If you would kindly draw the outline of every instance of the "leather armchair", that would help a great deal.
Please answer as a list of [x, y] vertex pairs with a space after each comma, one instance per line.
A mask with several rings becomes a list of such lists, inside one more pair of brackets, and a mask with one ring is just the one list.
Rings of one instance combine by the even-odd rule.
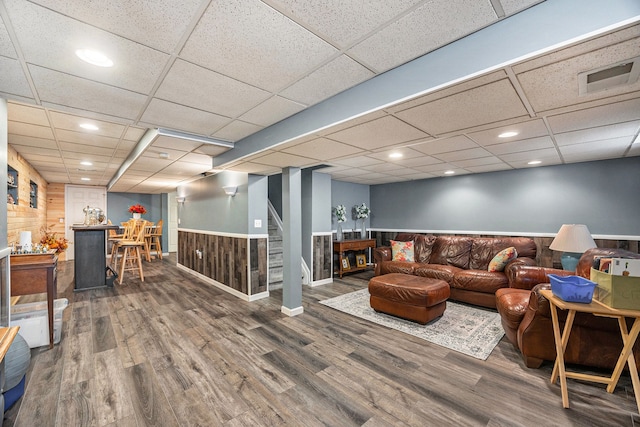
[[[544, 361], [554, 361], [556, 356], [549, 302], [538, 292], [542, 289], [550, 289], [548, 274], [556, 274], [565, 276], [576, 274], [586, 278], [590, 278], [590, 270], [594, 257], [615, 257], [640, 258], [640, 254], [619, 249], [603, 248], [595, 248], [584, 253], [579, 262], [576, 272], [548, 268], [528, 266], [516, 266], [509, 272], [511, 288], [499, 289], [496, 293], [496, 305], [507, 337], [523, 356], [526, 366], [537, 369]], [[617, 321], [613, 319], [598, 317], [584, 313], [577, 313], [565, 354], [565, 362], [600, 368], [610, 369], [614, 367], [623, 345]], [[636, 363], [640, 363], [640, 343], [635, 343], [634, 352]], [[562, 329], [567, 313], [561, 310], [558, 312]], [[532, 291], [525, 291], [532, 286]], [[631, 327], [630, 319], [627, 326]]]

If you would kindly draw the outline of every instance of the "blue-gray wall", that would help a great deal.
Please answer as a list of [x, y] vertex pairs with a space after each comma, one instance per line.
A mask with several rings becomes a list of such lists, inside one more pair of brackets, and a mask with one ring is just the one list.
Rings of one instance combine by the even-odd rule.
[[[267, 196], [267, 181], [265, 177], [250, 175], [240, 172], [223, 171], [215, 175], [209, 176], [178, 187], [177, 192], [178, 196], [185, 197], [185, 201], [179, 208], [180, 228], [209, 231], [244, 234], [266, 234], [268, 225], [266, 204]], [[223, 187], [229, 185], [237, 186], [237, 193], [232, 197], [224, 193]], [[261, 220], [262, 224], [258, 229], [253, 226], [256, 219]]]
[[578, 223], [587, 225], [593, 235], [640, 236], [640, 157], [552, 166], [407, 182], [371, 186], [372, 229], [440, 231], [523, 233], [542, 233], [555, 234], [563, 223]]
[[337, 228], [338, 223], [334, 213], [335, 207], [340, 204], [345, 205], [347, 212], [347, 221], [341, 224], [343, 230], [350, 229], [358, 229], [362, 226], [360, 221], [356, 222], [356, 216], [354, 210], [355, 206], [364, 203], [371, 208], [371, 212], [370, 216], [365, 222], [365, 227], [369, 228], [375, 212], [374, 208], [370, 205], [370, 186], [368, 185], [350, 183], [333, 180], [331, 187], [331, 208], [330, 212], [333, 230]]
[[107, 192], [107, 215], [109, 220], [114, 224], [119, 224], [131, 218], [132, 214], [128, 212], [130, 206], [136, 204], [142, 204], [148, 212], [141, 217], [147, 220], [156, 223], [161, 219], [163, 220], [162, 243], [163, 252], [168, 250], [168, 226], [167, 222], [168, 214], [168, 194], [123, 193], [115, 192]]

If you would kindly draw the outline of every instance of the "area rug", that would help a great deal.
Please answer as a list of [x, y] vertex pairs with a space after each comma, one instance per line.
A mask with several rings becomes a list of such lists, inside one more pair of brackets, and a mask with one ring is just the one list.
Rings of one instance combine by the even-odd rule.
[[447, 301], [447, 307], [442, 317], [434, 320], [426, 325], [422, 325], [395, 317], [374, 311], [369, 304], [369, 293], [367, 288], [322, 301], [320, 303], [346, 313], [426, 340], [436, 344], [482, 360], [486, 360], [500, 340], [504, 334], [499, 314], [492, 310], [475, 307], [455, 302]]

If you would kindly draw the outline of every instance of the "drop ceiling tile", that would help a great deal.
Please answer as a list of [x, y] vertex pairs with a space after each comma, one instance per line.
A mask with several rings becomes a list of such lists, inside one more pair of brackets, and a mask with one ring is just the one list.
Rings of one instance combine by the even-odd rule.
[[415, 172], [417, 173], [406, 175], [403, 177], [410, 180], [419, 180], [433, 178], [437, 176], [435, 175], [430, 173], [424, 172]]
[[33, 98], [33, 94], [28, 82], [25, 77], [21, 66], [18, 60], [13, 59], [0, 56], [0, 68], [2, 71], [2, 79], [0, 79], [0, 92], [12, 95], [16, 95], [28, 98]]
[[209, 156], [209, 158], [217, 156], [231, 149], [228, 147], [219, 146], [211, 144], [202, 144], [199, 148], [194, 151], [199, 154], [203, 154]]
[[177, 59], [154, 95], [158, 98], [178, 103], [227, 117], [236, 117], [249, 110], [268, 98], [272, 94], [258, 88], [182, 60]]
[[13, 146], [18, 146], [27, 147], [41, 148], [54, 149], [58, 148], [56, 141], [51, 139], [38, 138], [30, 136], [8, 134], [8, 143]]
[[629, 157], [636, 156], [640, 156], [640, 143], [637, 142], [633, 144], [632, 145], [627, 155]]
[[[141, 93], [148, 93], [153, 87], [168, 59], [169, 55], [123, 38], [26, 1], [14, 1], [7, 3], [8, 12], [25, 58], [26, 62], [57, 71], [101, 82], [113, 86]], [[91, 48], [99, 50], [114, 61], [114, 66], [109, 68], [97, 67], [80, 60], [75, 54], [75, 49], [86, 48], [89, 42]]]
[[626, 138], [629, 144], [633, 139], [634, 135], [637, 133], [640, 126], [640, 121], [635, 121], [600, 127], [593, 129], [588, 129], [577, 131], [556, 134], [556, 140], [559, 146], [578, 144], [587, 142], [605, 140], [610, 140], [616, 138]]
[[454, 151], [456, 152], [442, 153], [433, 156], [447, 162], [457, 162], [462, 160], [466, 160], [482, 158], [492, 156], [489, 152], [482, 148], [471, 148], [473, 149]]
[[299, 167], [308, 166], [318, 162], [310, 158], [279, 152], [273, 152], [255, 159], [254, 162], [257, 163], [275, 167], [283, 168], [291, 166], [292, 167]]
[[[543, 120], [538, 119], [523, 122], [481, 131], [469, 133], [468, 136], [480, 145], [485, 147], [496, 144], [501, 144], [517, 140], [521, 140], [545, 136], [548, 135], [548, 131]], [[516, 136], [505, 138], [501, 138], [497, 136], [505, 132], [518, 132]]]
[[42, 174], [43, 178], [49, 183], [70, 183], [69, 178], [67, 174], [62, 172], [58, 173], [53, 173], [47, 172], [46, 174]]
[[200, 9], [201, 0], [190, 0], [154, 2], [150, 2], [143, 0], [129, 0], [125, 2], [118, 2], [117, 6], [105, 4], [104, 7], [97, 7], [91, 2], [86, 2], [50, 0], [35, 0], [33, 2], [86, 23], [165, 52], [171, 52], [174, 48]]
[[96, 82], [72, 76], [36, 66], [30, 65], [29, 70], [36, 86], [41, 100], [54, 104], [71, 105], [91, 111], [112, 116], [129, 117], [137, 115], [142, 108], [146, 99], [144, 95]]
[[[153, 144], [147, 149], [143, 152], [138, 161], [143, 161], [148, 158], [153, 159], [159, 159], [175, 161], [182, 158], [188, 151], [158, 147]], [[168, 156], [165, 158], [160, 156], [162, 155], [160, 154]]]
[[217, 129], [223, 126], [229, 122], [228, 118], [203, 111], [153, 98], [141, 118], [141, 122], [149, 124], [149, 127], [160, 127], [173, 129], [205, 135], [210, 135]]
[[376, 111], [343, 121], [339, 123], [330, 125], [316, 132], [317, 136], [327, 136], [331, 134], [369, 122], [373, 121], [377, 119], [386, 117], [388, 115], [382, 110], [376, 110]]
[[189, 61], [236, 79], [270, 91], [277, 91], [287, 86], [313, 68], [321, 64], [337, 53], [335, 48], [274, 9], [258, 0], [231, 0], [223, 2], [211, 2], [181, 52], [180, 57]]
[[506, 154], [526, 151], [530, 151], [549, 148], [553, 148], [554, 144], [550, 137], [546, 136], [543, 137], [520, 140], [487, 146], [486, 150], [495, 155], [502, 155]]
[[189, 152], [194, 150], [202, 145], [202, 142], [194, 141], [182, 138], [177, 138], [165, 135], [158, 135], [153, 141], [151, 147], [158, 149], [166, 149], [179, 151], [183, 152]]
[[565, 161], [570, 162], [578, 162], [611, 158], [617, 158], [623, 155], [631, 143], [631, 138], [623, 137], [571, 145], [561, 146], [560, 150]]
[[209, 155], [194, 153], [189, 153], [180, 159], [180, 162], [183, 163], [197, 164], [207, 166], [210, 170], [212, 167], [212, 157]]
[[8, 133], [16, 135], [28, 136], [38, 138], [50, 139], [53, 140], [54, 138], [53, 132], [49, 126], [44, 126], [28, 124], [28, 123], [12, 121], [10, 120], [8, 123]]
[[454, 170], [459, 169], [454, 165], [442, 162], [441, 163], [433, 164], [434, 165], [417, 166], [413, 168], [420, 172], [424, 172], [431, 173], [435, 175], [441, 175], [445, 171], [450, 170]]
[[59, 145], [62, 152], [65, 157], [72, 153], [77, 153], [82, 155], [86, 155], [88, 153], [93, 153], [104, 156], [110, 156], [114, 152], [114, 148], [107, 148], [98, 146], [79, 144], [64, 142], [60, 142]]
[[17, 58], [16, 52], [12, 43], [8, 32], [3, 20], [0, 18], [0, 56], [12, 58]]
[[10, 144], [18, 153], [28, 160], [30, 155], [35, 154], [45, 156], [55, 157], [59, 157], [60, 153], [56, 147], [50, 148], [38, 147], [22, 145], [14, 144]]
[[449, 160], [450, 163], [454, 164], [458, 167], [466, 169], [473, 167], [477, 167], [491, 165], [500, 165], [500, 164], [504, 166], [504, 164], [499, 158], [492, 156], [487, 157], [457, 160], [453, 161]]
[[140, 139], [144, 134], [147, 130], [148, 129], [143, 128], [139, 128], [131, 126], [129, 126], [126, 131], [125, 136], [124, 134], [124, 139], [131, 141], [139, 141]]
[[606, 125], [631, 121], [640, 119], [640, 97], [626, 101], [618, 102], [612, 104], [585, 109], [564, 114], [554, 115], [548, 117], [548, 121], [551, 128], [554, 133], [559, 133], [590, 128]]
[[408, 168], [395, 163], [382, 163], [368, 166], [362, 166], [361, 168], [368, 171], [375, 172], [381, 172], [391, 174], [393, 171], [404, 170]]
[[342, 178], [354, 177], [368, 175], [372, 172], [369, 171], [364, 169], [355, 168], [354, 168], [341, 172], [335, 173], [334, 176]]
[[521, 11], [538, 3], [540, 3], [545, 0], [500, 0], [501, 4], [506, 16], [508, 16], [517, 12]]
[[432, 155], [449, 152], [479, 148], [476, 143], [465, 136], [461, 135], [455, 137], [432, 140], [413, 145], [410, 147], [415, 150], [428, 155]]
[[357, 156], [353, 157], [333, 160], [332, 163], [335, 163], [339, 165], [354, 167], [356, 168], [359, 167], [369, 166], [377, 164], [382, 164], [384, 161], [366, 156]]
[[489, 123], [494, 123], [513, 118], [528, 115], [526, 110], [510, 82], [506, 79], [440, 99], [396, 113], [398, 117], [432, 135], [437, 135], [458, 130], [462, 130]]
[[249, 122], [262, 126], [268, 126], [294, 114], [303, 110], [305, 106], [296, 102], [277, 96], [275, 96], [270, 98], [241, 116], [240, 119]]
[[542, 160], [546, 165], [548, 160], [555, 162], [560, 162], [560, 158], [556, 149], [554, 148], [550, 148], [546, 149], [542, 149], [538, 150], [513, 153], [502, 155], [500, 157], [502, 160], [512, 165], [520, 164], [523, 162], [528, 162], [534, 160]]
[[[407, 147], [404, 147], [395, 149], [379, 151], [367, 155], [370, 157], [379, 159], [383, 161], [394, 162], [399, 162], [405, 159], [420, 157], [425, 157], [423, 153], [417, 151]], [[400, 154], [403, 156], [395, 158], [388, 157], [392, 154]]]
[[392, 116], [388, 116], [378, 119], [355, 126], [329, 135], [329, 138], [364, 149], [369, 149], [369, 150], [412, 141], [427, 137], [428, 135]]
[[370, 2], [366, 5], [356, 2], [337, 0], [327, 0], [320, 2], [313, 2], [297, 0], [267, 0], [268, 3], [320, 34], [335, 44], [342, 48], [350, 45], [378, 28], [383, 27], [391, 18], [403, 14], [421, 0], [391, 0]]
[[295, 146], [284, 149], [282, 152], [306, 157], [322, 161], [325, 161], [341, 157], [353, 155], [362, 151], [361, 149], [324, 138], [319, 138]]
[[469, 172], [476, 173], [493, 172], [513, 169], [512, 167], [504, 163], [499, 163], [495, 164], [491, 164], [474, 166], [468, 166], [464, 168]]
[[403, 166], [412, 168], [418, 166], [424, 166], [439, 163], [442, 161], [432, 156], [424, 156], [420, 157], [416, 157], [407, 159], [401, 159], [396, 162]]
[[42, 126], [50, 126], [49, 120], [45, 111], [42, 107], [23, 104], [9, 101], [7, 104], [8, 115], [9, 119], [13, 121], [27, 123]]
[[250, 123], [244, 122], [239, 120], [235, 120], [230, 123], [219, 130], [212, 134], [213, 137], [228, 141], [235, 142], [252, 134], [264, 128], [263, 127]]
[[89, 146], [88, 149], [93, 146], [115, 149], [119, 143], [119, 138], [112, 138], [104, 136], [92, 134], [87, 132], [76, 132], [60, 129], [55, 132], [60, 142], [69, 142]]
[[637, 38], [619, 44], [614, 48], [603, 49], [591, 52], [519, 74], [518, 79], [528, 99], [536, 112], [541, 112], [570, 105], [582, 103], [593, 100], [612, 96], [627, 92], [640, 90], [640, 80], [630, 85], [615, 87], [609, 89], [580, 96], [578, 89], [578, 73], [614, 64], [640, 55], [640, 45]]
[[[124, 132], [125, 126], [121, 124], [92, 119], [88, 119], [84, 117], [73, 115], [55, 111], [51, 111], [50, 114], [52, 124], [55, 128], [78, 132], [90, 135], [99, 135], [114, 138], [120, 138]], [[79, 126], [85, 123], [94, 125], [100, 128], [96, 131], [85, 130]]]
[[[343, 91], [374, 76], [372, 72], [345, 55], [342, 55], [321, 67], [279, 93], [283, 96], [306, 105], [312, 105]], [[340, 75], [340, 79], [335, 77]]]
[[267, 165], [249, 162], [245, 162], [225, 169], [226, 170], [249, 173], [260, 174], [264, 174], [266, 175], [281, 172], [281, 168]]
[[373, 67], [380, 73], [424, 54], [439, 47], [471, 33], [496, 21], [497, 17], [489, 1], [479, 1], [470, 3], [464, 0], [433, 0], [426, 3], [395, 21], [366, 39], [348, 51], [352, 57]]

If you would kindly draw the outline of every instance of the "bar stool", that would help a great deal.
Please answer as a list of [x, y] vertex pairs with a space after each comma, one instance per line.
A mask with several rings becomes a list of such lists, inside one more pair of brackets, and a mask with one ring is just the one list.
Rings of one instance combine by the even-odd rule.
[[[131, 239], [121, 240], [117, 246], [117, 251], [122, 251], [119, 273], [119, 283], [122, 285], [125, 271], [134, 271], [137, 269], [141, 281], [144, 281], [144, 275], [142, 265], [141, 251], [145, 250], [145, 232], [147, 221], [137, 221], [133, 228], [134, 229], [134, 233]], [[116, 251], [116, 260], [118, 255]]]
[[122, 234], [116, 233], [115, 230], [109, 230], [109, 234], [108, 241], [111, 245], [110, 261], [110, 265], [113, 270], [117, 272], [118, 261], [119, 245], [121, 241], [125, 240], [129, 240], [133, 238], [134, 232], [134, 220], [130, 220], [120, 224], [124, 227]]
[[162, 234], [163, 220], [161, 219], [151, 228], [150, 233], [146, 236], [147, 247], [147, 251], [148, 261], [150, 261], [150, 256], [151, 250], [155, 249], [155, 254], [156, 258], [163, 259], [162, 255], [162, 251], [161, 242]]

